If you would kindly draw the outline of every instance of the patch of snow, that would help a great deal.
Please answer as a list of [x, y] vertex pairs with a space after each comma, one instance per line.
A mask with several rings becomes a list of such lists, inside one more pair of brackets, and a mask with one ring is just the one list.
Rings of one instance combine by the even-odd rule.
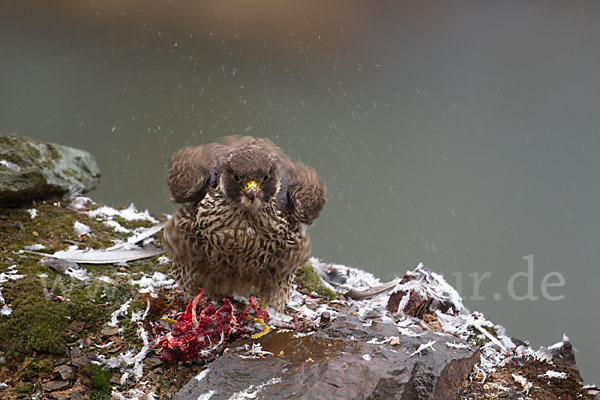
[[371, 361], [371, 356], [368, 354], [364, 354], [363, 356], [362, 354], [362, 359], [366, 361]]
[[27, 209], [27, 212], [30, 214], [30, 218], [33, 219], [37, 216], [38, 212], [37, 209]]

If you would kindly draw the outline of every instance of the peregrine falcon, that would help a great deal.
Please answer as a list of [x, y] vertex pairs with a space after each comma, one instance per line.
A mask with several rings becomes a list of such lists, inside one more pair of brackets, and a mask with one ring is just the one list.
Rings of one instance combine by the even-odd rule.
[[306, 230], [320, 214], [326, 202], [326, 186], [313, 169], [292, 160], [278, 147], [269, 140], [249, 137], [228, 136], [220, 142], [182, 149], [175, 153], [169, 164], [168, 181], [172, 201], [182, 204], [166, 225], [164, 235], [166, 246], [173, 259], [173, 274], [187, 297], [194, 297], [202, 287], [210, 294], [223, 296], [256, 294], [265, 298], [270, 306], [281, 311], [287, 302], [295, 273], [309, 258], [311, 244]]

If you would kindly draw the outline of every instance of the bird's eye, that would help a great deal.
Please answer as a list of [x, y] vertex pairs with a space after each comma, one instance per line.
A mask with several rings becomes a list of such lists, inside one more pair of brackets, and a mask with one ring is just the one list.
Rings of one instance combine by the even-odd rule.
[[241, 182], [241, 180], [239, 176], [240, 175], [234, 174], [233, 173], [233, 177], [234, 181], [239, 182], [237, 183]]
[[269, 179], [269, 175], [267, 174], [263, 177], [263, 181], [267, 181]]

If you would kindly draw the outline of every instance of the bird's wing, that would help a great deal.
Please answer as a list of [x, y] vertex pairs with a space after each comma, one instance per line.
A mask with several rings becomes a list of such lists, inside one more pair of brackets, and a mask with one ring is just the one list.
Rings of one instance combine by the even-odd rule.
[[216, 169], [219, 162], [229, 152], [229, 147], [223, 144], [217, 143], [212, 143], [195, 147], [190, 147], [184, 148], [176, 152], [170, 160], [168, 172], [168, 184], [171, 194], [171, 199], [176, 202], [182, 203], [201, 200], [208, 190], [212, 180], [216, 179]]
[[319, 216], [326, 203], [326, 185], [317, 175], [314, 169], [306, 166], [300, 162], [295, 162], [293, 172], [290, 174], [286, 192], [287, 201], [288, 219], [298, 222], [309, 225]]

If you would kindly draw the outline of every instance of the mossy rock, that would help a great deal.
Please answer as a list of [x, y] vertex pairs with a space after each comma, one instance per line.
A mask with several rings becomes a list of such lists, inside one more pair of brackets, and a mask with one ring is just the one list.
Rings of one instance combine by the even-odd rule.
[[93, 156], [89, 153], [82, 150], [47, 142], [40, 141], [13, 134], [0, 136], [0, 206], [11, 206], [25, 204], [34, 200], [45, 199], [60, 197], [70, 192], [84, 193], [91, 190], [97, 186], [100, 175], [99, 169]]
[[314, 292], [321, 296], [327, 297], [329, 299], [334, 299], [337, 297], [336, 293], [325, 285], [315, 270], [310, 264], [306, 264], [298, 269], [294, 282], [300, 286], [299, 290], [304, 293], [309, 295]]

